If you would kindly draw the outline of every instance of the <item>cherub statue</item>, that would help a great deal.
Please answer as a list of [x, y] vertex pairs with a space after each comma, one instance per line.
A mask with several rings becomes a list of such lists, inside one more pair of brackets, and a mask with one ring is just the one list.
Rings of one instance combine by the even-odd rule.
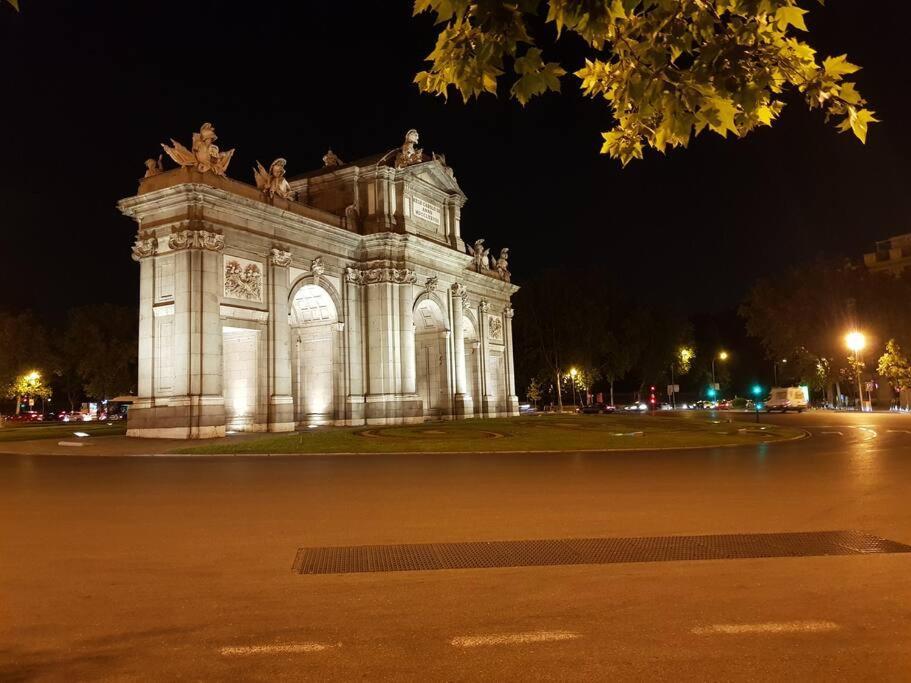
[[144, 163], [145, 163], [146, 170], [143, 177], [147, 178], [163, 173], [162, 154], [157, 159], [151, 158], [146, 159]]
[[288, 182], [285, 178], [285, 168], [287, 161], [283, 158], [278, 158], [272, 162], [268, 171], [257, 160], [257, 167], [253, 169], [256, 185], [266, 196], [270, 197], [278, 196], [287, 200], [292, 200], [296, 199], [296, 194], [291, 188]]
[[325, 167], [334, 167], [342, 165], [344, 163], [330, 148], [327, 152], [322, 158]]
[[509, 248], [502, 248], [500, 251], [499, 257], [496, 263], [496, 268], [498, 277], [506, 282], [510, 282], [511, 276], [510, 272], [508, 269], [508, 258]]
[[405, 139], [400, 151], [397, 155], [395, 161], [395, 167], [400, 169], [413, 164], [420, 163], [423, 159], [423, 153], [422, 149], [416, 147], [419, 140], [419, 135], [417, 129], [411, 129], [405, 133]]
[[480, 273], [485, 272], [490, 270], [490, 257], [489, 255], [490, 249], [484, 247], [484, 239], [479, 239], [475, 241], [474, 246], [466, 245], [469, 254], [474, 257], [474, 266], [476, 271]]
[[233, 149], [223, 153], [214, 143], [218, 139], [213, 125], [207, 122], [202, 125], [199, 132], [193, 134], [192, 149], [188, 149], [173, 139], [171, 139], [172, 147], [162, 143], [163, 150], [179, 165], [188, 167], [195, 166], [198, 171], [203, 172], [210, 171], [218, 175], [224, 176], [234, 152]]

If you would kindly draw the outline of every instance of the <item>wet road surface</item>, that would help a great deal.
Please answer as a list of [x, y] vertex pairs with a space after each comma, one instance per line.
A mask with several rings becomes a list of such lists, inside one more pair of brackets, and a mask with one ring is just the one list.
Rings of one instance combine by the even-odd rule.
[[473, 680], [584, 679], [815, 679], [908, 680], [911, 676], [911, 554], [891, 554], [309, 575], [291, 572], [298, 547], [444, 543], [477, 541], [802, 532], [855, 529], [911, 545], [911, 416], [815, 413], [761, 418], [805, 427], [813, 436], [802, 441], [749, 448], [604, 454], [363, 456], [245, 458], [95, 458], [75, 456], [0, 456], [0, 680], [321, 679]]

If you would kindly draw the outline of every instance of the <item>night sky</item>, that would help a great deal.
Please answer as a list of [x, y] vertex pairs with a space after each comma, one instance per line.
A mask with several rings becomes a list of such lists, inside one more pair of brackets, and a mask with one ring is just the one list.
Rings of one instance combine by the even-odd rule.
[[[823, 253], [859, 256], [881, 238], [911, 230], [911, 185], [906, 24], [893, 10], [862, 11], [866, 2], [835, 2], [813, 9], [807, 20], [820, 53], [841, 54], [864, 66], [857, 83], [883, 122], [872, 128], [867, 146], [838, 132], [794, 98], [777, 125], [736, 142], [706, 135], [666, 157], [652, 153], [625, 168], [597, 152], [609, 119], [605, 105], [580, 97], [574, 76], [565, 78], [563, 96], [547, 95], [526, 106], [488, 96], [467, 105], [419, 94], [411, 80], [436, 40], [429, 17], [411, 18], [411, 2], [127, 2], [22, 0], [22, 14], [0, 5], [2, 84], [0, 167], [0, 280], [6, 308], [31, 308], [57, 318], [70, 306], [93, 301], [134, 304], [138, 295], [137, 266], [129, 259], [135, 225], [116, 211], [114, 202], [135, 192], [145, 158], [160, 154], [159, 143], [173, 137], [185, 143], [204, 120], [216, 124], [222, 149], [237, 149], [228, 175], [251, 183], [253, 161], [286, 156], [290, 176], [315, 168], [329, 146], [347, 160], [399, 146], [405, 129], [417, 127], [425, 150], [444, 152], [469, 200], [461, 221], [465, 240], [484, 237], [495, 250], [508, 245], [517, 283], [549, 265], [596, 264], [615, 272], [623, 283], [693, 315], [735, 308], [755, 278]], [[555, 55], [580, 63], [582, 51], [570, 40]]]

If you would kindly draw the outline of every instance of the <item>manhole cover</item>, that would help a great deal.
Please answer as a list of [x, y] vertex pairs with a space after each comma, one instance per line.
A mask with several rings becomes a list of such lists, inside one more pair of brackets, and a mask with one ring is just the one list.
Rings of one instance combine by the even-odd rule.
[[910, 553], [911, 546], [856, 531], [821, 531], [815, 532], [689, 536], [531, 540], [366, 546], [299, 548], [294, 561], [293, 571], [300, 574], [323, 574], [564, 565], [791, 557], [896, 553]]

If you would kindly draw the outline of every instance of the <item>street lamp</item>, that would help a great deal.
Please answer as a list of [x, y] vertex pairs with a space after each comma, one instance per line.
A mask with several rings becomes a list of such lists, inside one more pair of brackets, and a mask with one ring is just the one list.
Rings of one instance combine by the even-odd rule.
[[773, 361], [774, 386], [778, 386], [778, 377], [777, 373], [779, 364], [787, 364], [788, 360], [785, 358], [778, 361]]
[[[713, 356], [712, 363], [712, 388], [716, 389], [715, 360], [716, 360]], [[728, 354], [726, 351], [722, 351], [717, 354], [717, 359], [721, 361], [726, 361], [728, 358]]]
[[863, 411], [863, 392], [860, 374], [859, 359], [859, 353], [866, 347], [866, 339], [864, 333], [854, 330], [845, 335], [845, 343], [848, 349], [854, 352], [855, 368], [855, 373], [857, 377], [858, 396], [860, 403], [860, 410]]

